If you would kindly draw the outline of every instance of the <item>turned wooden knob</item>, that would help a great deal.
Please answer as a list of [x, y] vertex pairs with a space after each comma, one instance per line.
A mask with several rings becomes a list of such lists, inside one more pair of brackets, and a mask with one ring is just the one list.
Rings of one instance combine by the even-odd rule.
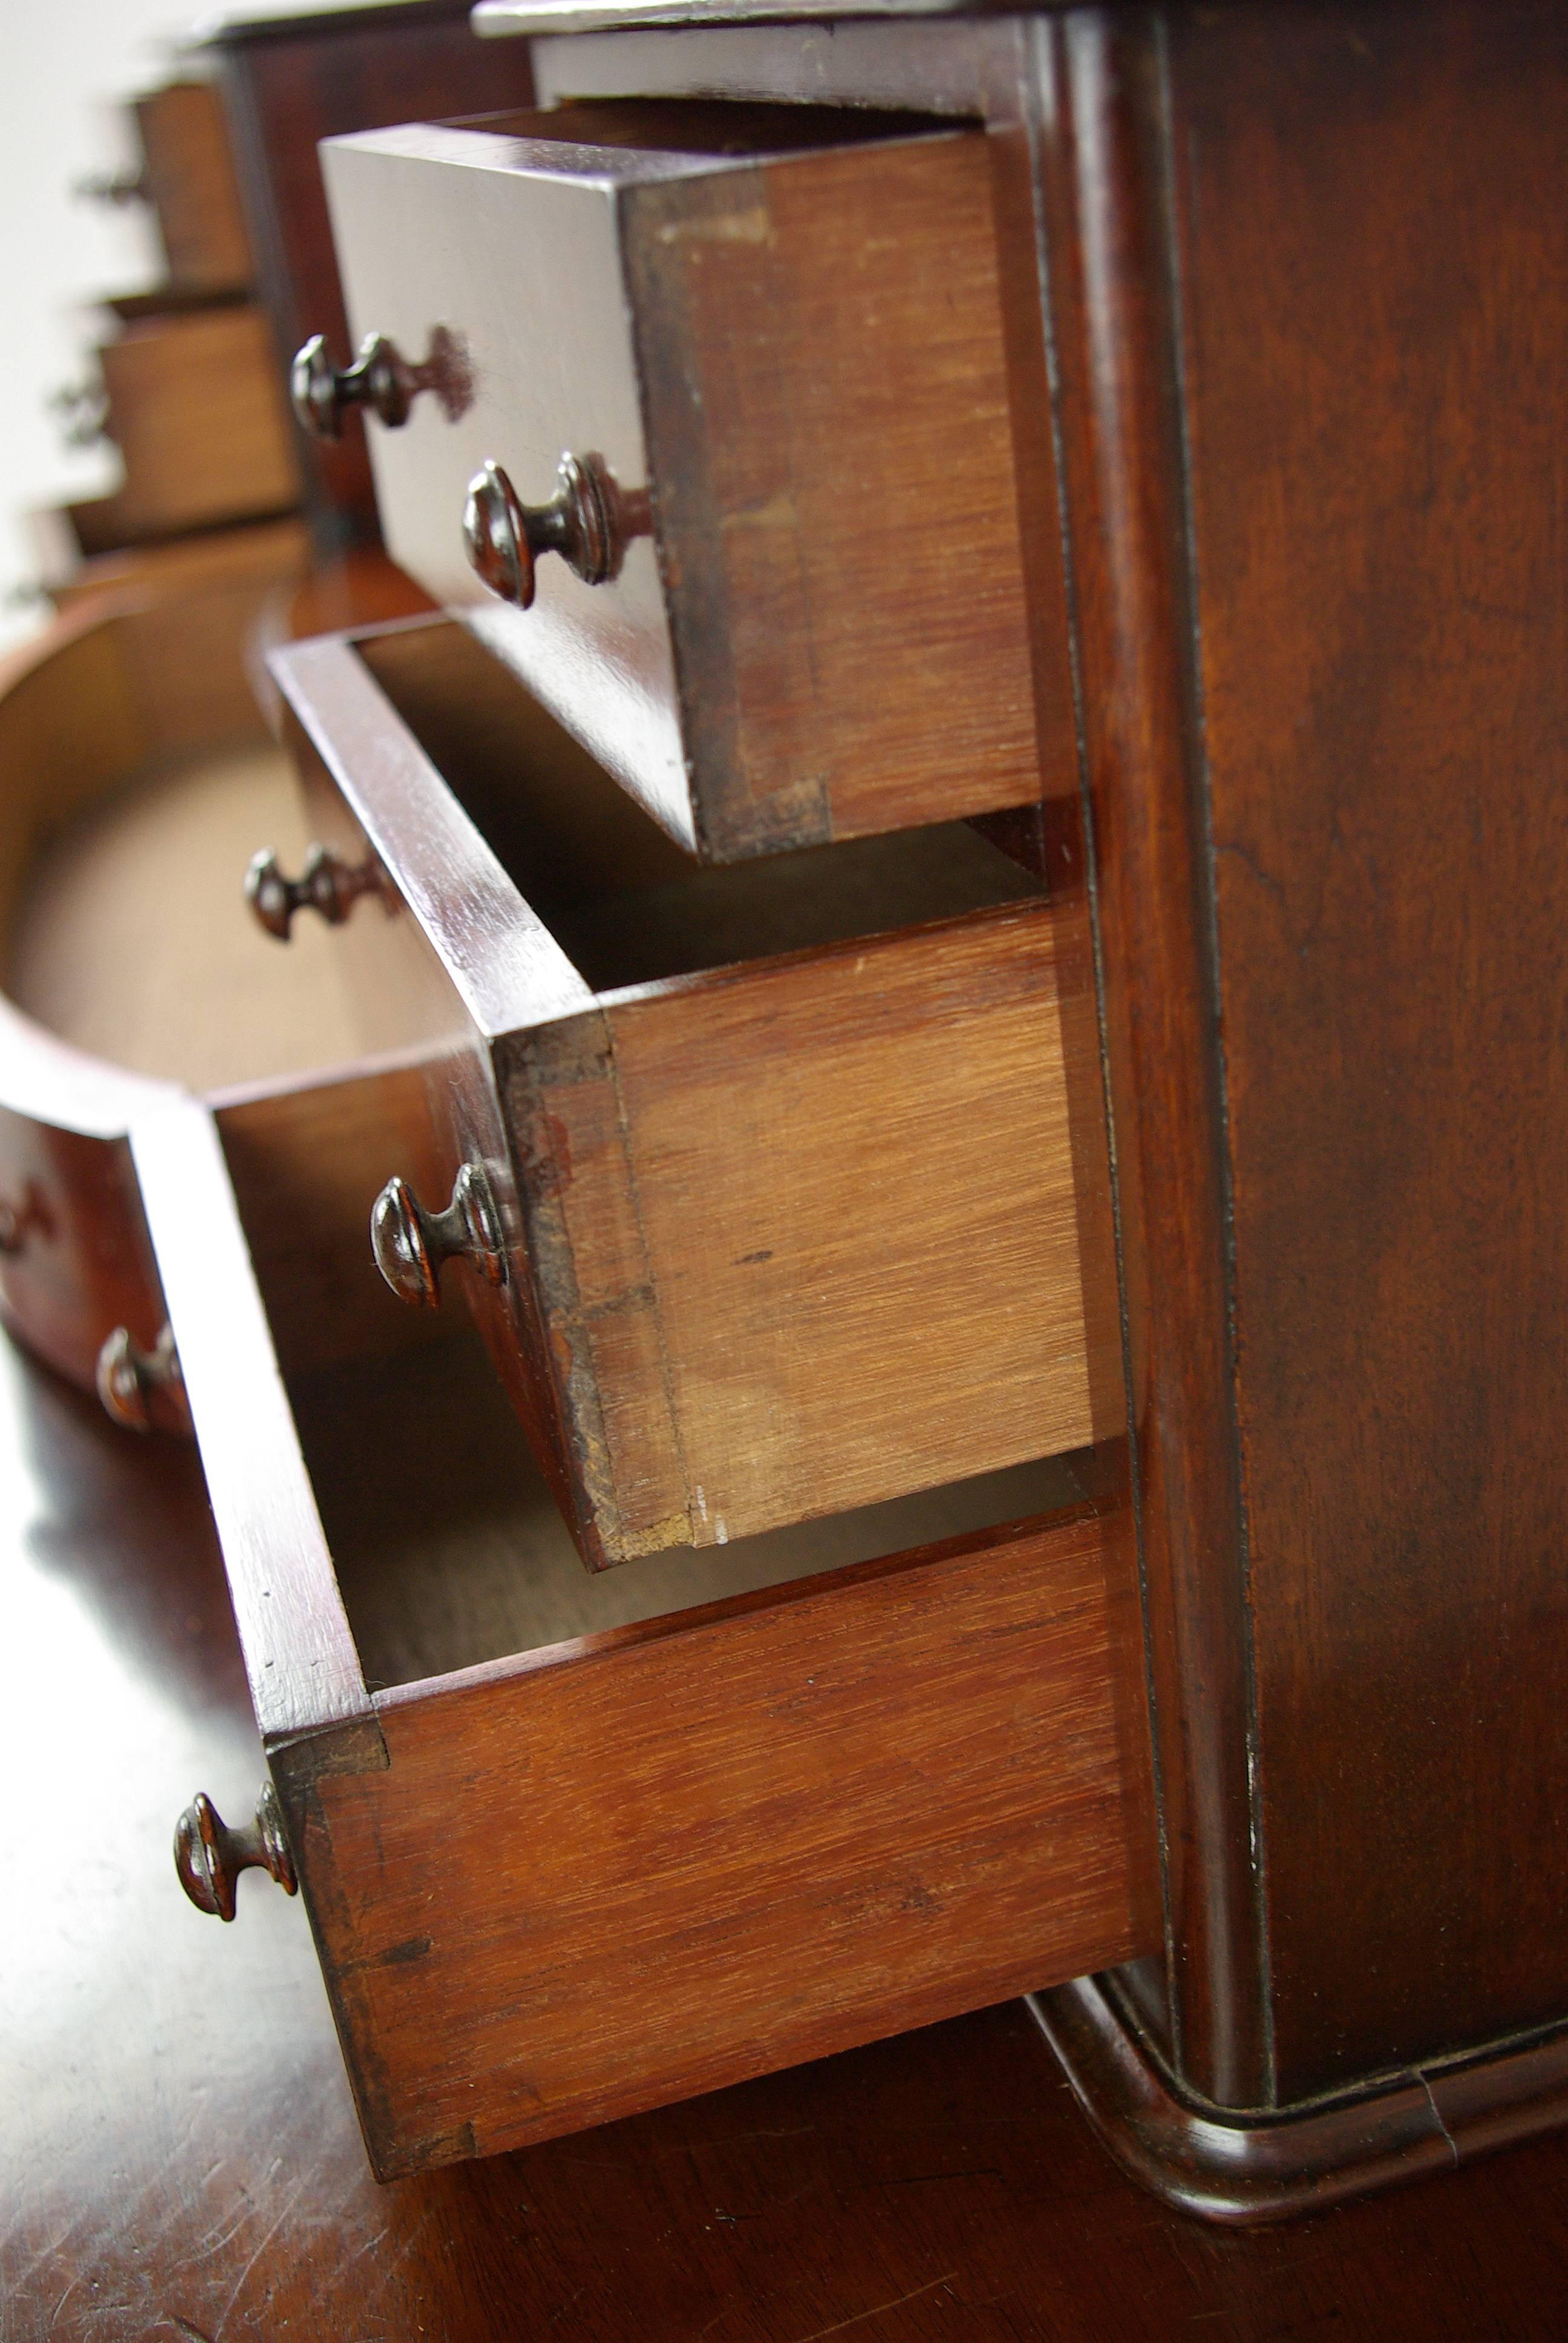
[[487, 460], [469, 484], [463, 524], [464, 542], [469, 564], [490, 592], [521, 608], [529, 608], [535, 598], [535, 564], [541, 554], [557, 551], [587, 584], [603, 584], [618, 570], [626, 531], [615, 484], [598, 457], [565, 454], [558, 460], [557, 494], [547, 504], [532, 507], [522, 505], [504, 468]]
[[390, 428], [406, 423], [413, 398], [423, 386], [388, 338], [373, 332], [363, 340], [351, 366], [340, 369], [334, 367], [322, 335], [314, 336], [296, 353], [289, 376], [293, 409], [304, 430], [319, 440], [335, 443], [341, 436], [344, 419], [350, 407], [368, 407]]
[[92, 173], [81, 176], [73, 182], [71, 192], [76, 198], [118, 208], [137, 202], [149, 200], [148, 181], [145, 167], [135, 166], [110, 173]]
[[164, 1326], [152, 1351], [138, 1348], [124, 1325], [114, 1330], [102, 1345], [96, 1363], [95, 1378], [98, 1395], [108, 1415], [122, 1427], [146, 1434], [158, 1423], [189, 1428], [189, 1414], [180, 1364], [170, 1326]]
[[322, 335], [313, 336], [297, 353], [290, 370], [291, 402], [297, 419], [308, 435], [329, 443], [338, 440], [348, 408], [357, 406], [369, 409], [389, 428], [405, 425], [415, 399], [427, 391], [434, 393], [449, 421], [459, 419], [472, 403], [474, 383], [463, 338], [443, 326], [431, 332], [426, 357], [415, 364], [406, 359], [388, 337], [373, 332], [362, 341], [352, 366], [340, 369], [334, 367]]
[[373, 858], [356, 867], [318, 843], [309, 849], [299, 879], [289, 879], [281, 872], [275, 850], [261, 850], [252, 859], [244, 880], [244, 898], [261, 927], [276, 939], [288, 941], [294, 915], [303, 910], [314, 910], [329, 924], [342, 924], [359, 896], [386, 890], [383, 874]]
[[205, 1794], [198, 1794], [176, 1824], [174, 1844], [176, 1868], [185, 1893], [198, 1910], [230, 1923], [235, 1917], [237, 1876], [247, 1868], [264, 1868], [289, 1896], [297, 1893], [297, 1878], [285, 1833], [282, 1811], [273, 1785], [268, 1781], [259, 1791], [255, 1819], [250, 1825], [230, 1829]]
[[506, 1282], [507, 1268], [500, 1218], [489, 1178], [481, 1165], [470, 1163], [459, 1169], [448, 1206], [438, 1212], [424, 1208], [402, 1177], [393, 1176], [377, 1198], [371, 1219], [372, 1246], [377, 1264], [391, 1290], [406, 1302], [435, 1308], [440, 1303], [440, 1263], [453, 1257], [466, 1258], [486, 1282], [498, 1287]]

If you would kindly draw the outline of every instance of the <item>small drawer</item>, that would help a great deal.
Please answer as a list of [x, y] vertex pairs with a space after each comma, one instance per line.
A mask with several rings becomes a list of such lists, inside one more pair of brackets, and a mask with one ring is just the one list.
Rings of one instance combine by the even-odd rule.
[[[372, 1045], [428, 1051], [432, 1123], [422, 1161], [397, 1164], [429, 1210], [455, 1206], [427, 1242], [467, 1253], [467, 1291], [590, 1565], [753, 1534], [1084, 1444], [1091, 1437], [1089, 1382], [1051, 913], [1031, 877], [962, 823], [781, 855], [729, 870], [696, 870], [461, 628], [438, 621], [294, 646], [273, 658], [312, 790], [311, 822], [347, 878], [343, 951]], [[382, 1250], [419, 1241], [406, 1213], [382, 1224]]]
[[182, 1828], [191, 1884], [207, 1909], [232, 1909], [236, 1868], [261, 1864], [303, 1895], [375, 2167], [386, 2177], [568, 2132], [1121, 1961], [1160, 1941], [1143, 1737], [1137, 1599], [1129, 1551], [1050, 1464], [822, 1526], [588, 1579], [472, 1338], [282, 1381], [214, 1124], [191, 1106], [139, 1127], [132, 1145], [211, 1494], [272, 1783], [263, 1829], [231, 1835], [206, 1808]]
[[127, 539], [282, 511], [298, 500], [300, 482], [293, 438], [278, 385], [269, 328], [263, 310], [241, 305], [130, 322], [99, 354], [107, 408], [106, 428], [124, 459], [125, 482], [111, 498], [115, 529]]
[[165, 251], [170, 286], [178, 290], [231, 290], [248, 286], [253, 274], [253, 259], [221, 96], [211, 82], [173, 83], [136, 101], [132, 109], [144, 160], [136, 189], [153, 208]]
[[[378, 498], [389, 550], [442, 604], [459, 613], [683, 846], [713, 862], [976, 814], [1039, 799], [1040, 779], [987, 137], [981, 131], [809, 107], [623, 104], [519, 116], [480, 129], [417, 126], [327, 142], [322, 154], [353, 332], [392, 346], [381, 377], [363, 367], [350, 388], [398, 427], [371, 431]], [[330, 424], [330, 374], [317, 382]]]

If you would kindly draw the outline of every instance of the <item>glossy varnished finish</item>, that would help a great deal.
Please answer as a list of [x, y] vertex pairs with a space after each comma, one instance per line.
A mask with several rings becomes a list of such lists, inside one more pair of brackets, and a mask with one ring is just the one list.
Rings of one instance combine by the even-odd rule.
[[1161, 1781], [1175, 2052], [1194, 2087], [1221, 2101], [1261, 2105], [1271, 2090], [1249, 1799], [1249, 1652], [1229, 1383], [1219, 1065], [1213, 1061], [1188, 594], [1182, 533], [1180, 419], [1174, 398], [1161, 152], [1152, 127], [1160, 91], [1153, 38], [1087, 15], [1039, 28], [1042, 182], [1052, 250], [1051, 295], [1084, 689], [1085, 768], [1115, 1154], [1131, 1466], [1140, 1507]]
[[[1568, 55], [1551, 10], [1445, 7], [1422, 15], [1245, 10], [1201, 18], [1071, 15], [1040, 33], [1056, 344], [1085, 691], [1087, 766], [1168, 1868], [1171, 1999], [1156, 2023], [1187, 2088], [1240, 2107], [1287, 2107], [1561, 2020], [1568, 1991], [1556, 1921], [1565, 1775], [1551, 1716], [1563, 1668], [1554, 1389], [1565, 1314], [1554, 1184], [1561, 856], [1552, 774], [1562, 728], [1561, 439], [1532, 386], [1567, 330], [1556, 216], [1538, 217], [1531, 190], [1568, 144]], [[1511, 2089], [1509, 2050], [1473, 2097]]]
[[222, 1931], [184, 1902], [168, 1857], [170, 1822], [198, 1784], [227, 1815], [249, 1813], [261, 1765], [199, 1472], [188, 1453], [118, 1435], [91, 1403], [0, 1347], [0, 1572], [10, 1634], [0, 1650], [7, 1767], [41, 1775], [95, 1819], [90, 1875], [62, 1862], [55, 1802], [9, 1799], [3, 1827], [5, 1875], [27, 1887], [0, 1903], [8, 1990], [0, 2019], [8, 2115], [0, 2144], [0, 2283], [7, 2335], [144, 2343], [158, 2334], [212, 2343], [398, 2343], [421, 2330], [447, 2343], [489, 2343], [506, 2332], [719, 2343], [796, 2343], [837, 2326], [882, 2343], [1050, 2336], [1073, 2343], [1162, 2343], [1185, 2331], [1250, 2343], [1319, 2329], [1356, 2343], [1416, 2333], [1440, 2343], [1515, 2343], [1552, 2334], [1568, 2275], [1568, 2146], [1549, 2141], [1413, 2189], [1269, 2233], [1227, 2236], [1156, 2206], [1103, 2155], [1021, 2005], [1012, 2004], [533, 2149], [379, 2187], [369, 2174], [302, 1911], [263, 1879], [241, 1880], [236, 1926]]
[[[1568, 1243], [1555, 1166], [1568, 1131], [1568, 1089], [1558, 1037], [1568, 998], [1563, 920], [1568, 848], [1559, 783], [1568, 709], [1568, 621], [1557, 516], [1568, 489], [1568, 449], [1536, 384], [1568, 338], [1568, 223], [1535, 194], [1568, 154], [1568, 31], [1549, 6], [1446, 7], [1424, 16], [1248, 14], [1224, 26], [1173, 25], [1168, 61], [1187, 416], [1220, 1012], [1225, 1037], [1241, 1454], [1250, 1546], [1261, 1827], [1278, 2090], [1288, 2100], [1395, 2056], [1418, 2057], [1563, 2015], [1568, 1993], [1560, 1913], [1568, 1889], [1568, 1763], [1557, 1717], [1568, 1653], [1561, 1552], [1564, 1468], [1556, 1394], [1568, 1370]], [[1320, 1883], [1342, 1865], [1358, 1885], [1331, 1913]], [[1323, 1752], [1355, 1753], [1323, 1799]]]
[[[317, 148], [323, 138], [383, 125], [488, 112], [531, 103], [532, 85], [527, 43], [485, 48], [469, 32], [465, 0], [415, 0], [394, 9], [334, 10], [284, 20], [232, 16], [210, 39], [239, 167], [242, 195], [256, 250], [258, 288], [272, 327], [272, 364], [281, 382], [294, 351], [312, 334], [322, 333], [340, 364], [351, 355]], [[354, 417], [335, 447], [298, 443], [317, 549], [324, 557], [379, 541], [375, 500], [361, 424]]]

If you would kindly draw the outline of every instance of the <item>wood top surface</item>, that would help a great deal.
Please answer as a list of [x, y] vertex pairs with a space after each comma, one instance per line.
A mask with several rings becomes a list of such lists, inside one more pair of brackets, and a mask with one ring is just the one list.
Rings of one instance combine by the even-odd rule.
[[[1568, 2276], [1568, 2137], [1506, 2154], [1456, 2176], [1271, 2232], [1225, 2236], [1164, 2209], [1120, 2176], [1089, 2132], [1022, 2006], [1016, 2003], [551, 2145], [379, 2187], [369, 2177], [303, 1913], [263, 1879], [242, 1883], [236, 1926], [224, 1930], [185, 1905], [167, 1853], [174, 1815], [200, 1785], [236, 1821], [260, 1780], [260, 1759], [196, 1459], [176, 1443], [119, 1435], [96, 1409], [0, 1342], [0, 1600], [21, 1630], [0, 1644], [1, 1718], [13, 1778], [39, 1786], [8, 1802], [0, 1831], [10, 1892], [0, 1906], [8, 1986], [0, 2027], [7, 2117], [0, 2145], [0, 2331], [9, 2343], [489, 2343], [515, 2334], [590, 2343], [802, 2343], [840, 2331], [858, 2343], [1165, 2343], [1188, 2333], [1221, 2343], [1334, 2342], [1520, 2343], [1553, 2334]], [[88, 1855], [62, 1855], [64, 1810], [84, 1822]]]

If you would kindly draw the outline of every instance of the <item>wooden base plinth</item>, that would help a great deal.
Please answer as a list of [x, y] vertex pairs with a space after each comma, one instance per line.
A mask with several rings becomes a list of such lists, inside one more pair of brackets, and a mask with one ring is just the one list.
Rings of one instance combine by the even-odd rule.
[[1281, 2220], [1462, 2163], [1568, 2123], [1568, 2027], [1513, 2038], [1492, 2048], [1388, 2074], [1358, 2093], [1264, 2112], [1225, 2109], [1187, 2095], [1167, 2072], [1111, 1978], [1082, 1978], [1029, 1997], [1029, 2006], [1064, 2069], [1079, 2102], [1114, 2157], [1133, 2177], [1173, 2207], [1216, 2222], [1244, 2227]]

